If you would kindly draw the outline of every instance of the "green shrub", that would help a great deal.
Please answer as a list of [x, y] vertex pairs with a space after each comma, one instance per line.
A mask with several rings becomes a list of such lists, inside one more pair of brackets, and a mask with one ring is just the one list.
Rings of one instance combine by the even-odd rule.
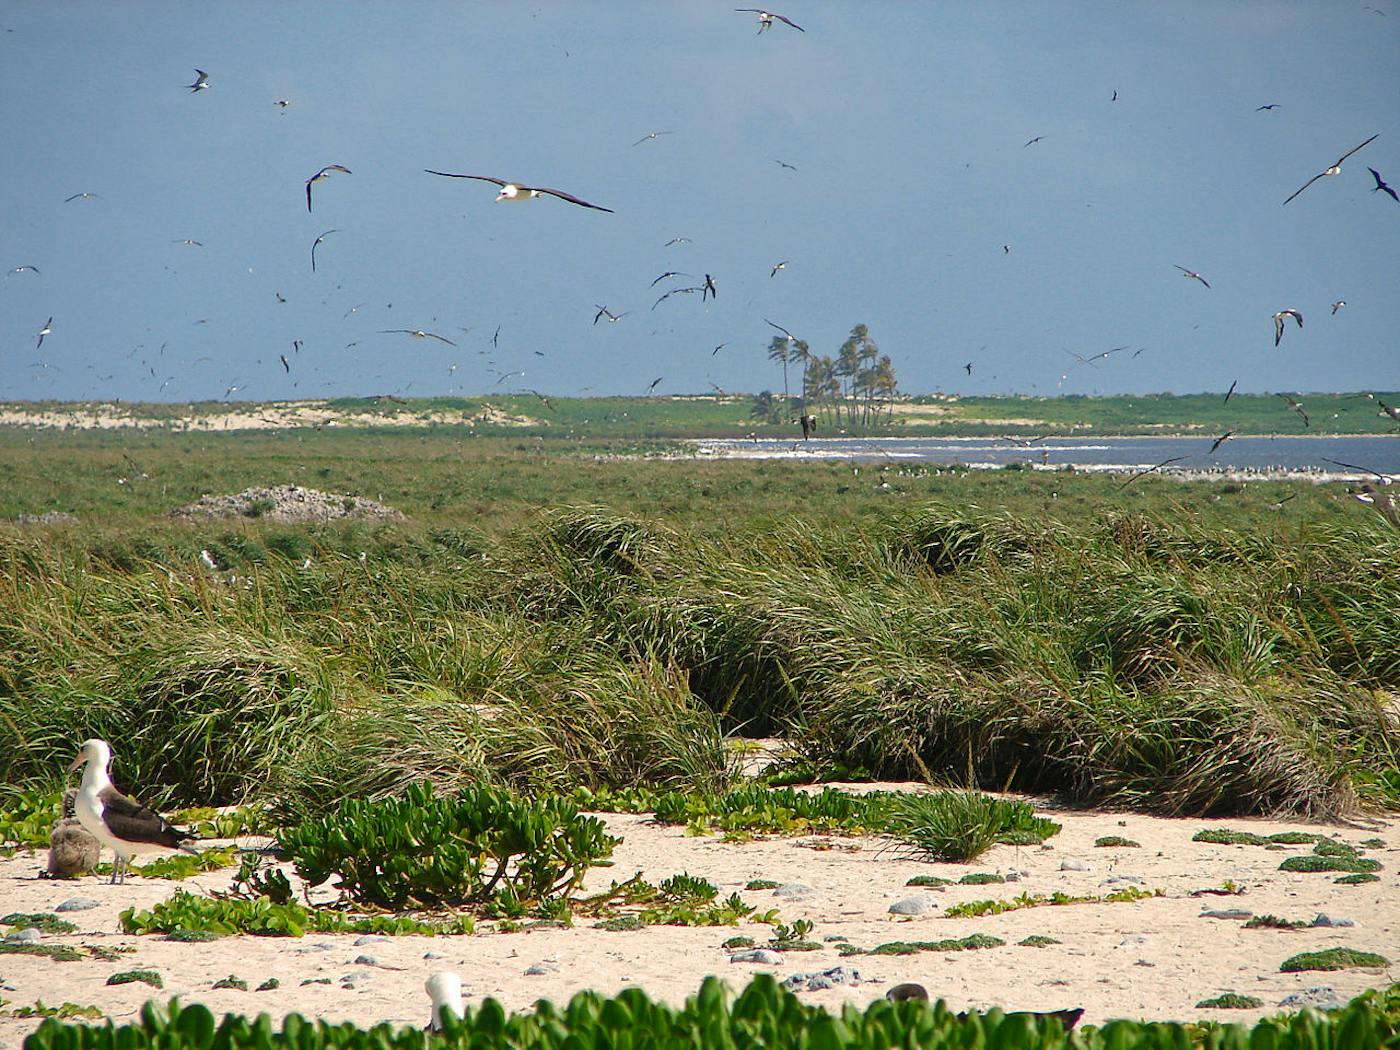
[[268, 936], [303, 936], [306, 932], [398, 935], [419, 934], [424, 935], [470, 933], [473, 925], [469, 916], [461, 916], [442, 922], [426, 922], [403, 916], [376, 915], [359, 916], [326, 908], [308, 908], [295, 901], [276, 903], [266, 897], [207, 897], [177, 889], [175, 894], [147, 910], [127, 909], [118, 914], [122, 931], [129, 934], [165, 933], [173, 940], [199, 941], [241, 933]]
[[1319, 856], [1315, 855], [1289, 857], [1280, 864], [1279, 870], [1297, 872], [1327, 872], [1331, 871], [1361, 873], [1376, 872], [1383, 866], [1375, 860], [1348, 855]]
[[1133, 848], [1140, 848], [1140, 843], [1124, 837], [1115, 835], [1098, 837], [1094, 843], [1095, 847], [1103, 848], [1110, 847]]
[[571, 895], [590, 867], [609, 856], [618, 839], [607, 835], [603, 823], [595, 817], [581, 816], [575, 806], [561, 799], [526, 800], [496, 787], [470, 787], [451, 797], [437, 797], [429, 783], [413, 784], [401, 798], [376, 801], [344, 800], [333, 815], [284, 831], [278, 841], [300, 876], [315, 886], [335, 875], [343, 892], [361, 902], [387, 908], [477, 904], [496, 901], [527, 905]]
[[1209, 1008], [1220, 1009], [1257, 1009], [1263, 1006], [1263, 1001], [1257, 997], [1230, 992], [1213, 998], [1200, 1001], [1196, 1003], [1196, 1008], [1201, 1009]]
[[1345, 947], [1335, 947], [1328, 949], [1300, 953], [1285, 960], [1280, 966], [1280, 972], [1329, 971], [1353, 968], [1383, 968], [1391, 965], [1387, 958], [1378, 954]]
[[1002, 800], [974, 792], [945, 791], [930, 794], [907, 796], [901, 800], [889, 823], [890, 830], [909, 851], [919, 858], [941, 861], [966, 862], [975, 859], [992, 846], [1017, 833], [1026, 833], [1036, 843], [1059, 832], [1060, 826], [1047, 819], [1035, 817], [1033, 806], [1026, 802]]

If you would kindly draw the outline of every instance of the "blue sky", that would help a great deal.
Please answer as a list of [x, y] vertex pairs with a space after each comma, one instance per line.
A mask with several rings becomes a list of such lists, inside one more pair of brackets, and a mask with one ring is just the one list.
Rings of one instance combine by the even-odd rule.
[[[1371, 189], [1370, 165], [1400, 188], [1400, 5], [1348, 3], [783, 3], [798, 25], [756, 34], [756, 18], [722, 3], [328, 4], [8, 3], [0, 6], [0, 122], [7, 134], [0, 197], [0, 269], [39, 267], [0, 278], [0, 399], [198, 400], [347, 395], [476, 393], [531, 388], [555, 394], [639, 394], [658, 376], [660, 393], [781, 389], [781, 371], [766, 358], [769, 317], [833, 356], [853, 324], [865, 322], [908, 393], [1071, 393], [1241, 391], [1394, 389], [1400, 386], [1400, 205]], [[495, 205], [492, 185], [426, 175], [424, 168], [497, 176], [565, 190], [616, 211], [607, 215], [554, 200]], [[715, 276], [718, 299], [678, 294], [652, 310], [667, 269]], [[1380, 137], [1284, 208], [1283, 199], [1357, 143]], [[303, 181], [332, 162], [352, 169], [316, 185], [308, 215]], [[1272, 314], [1287, 307], [1305, 314], [1274, 348]], [[395, 328], [435, 331], [459, 345], [379, 332]], [[209, 72], [209, 90], [190, 93], [195, 67]], [[318, 251], [318, 273], [308, 264], [312, 240], [334, 227]], [[597, 303], [627, 316], [592, 325]], [[1129, 348], [1088, 366], [1075, 361], [1121, 345]], [[1175, 264], [1201, 272], [1212, 288], [1184, 278]]]

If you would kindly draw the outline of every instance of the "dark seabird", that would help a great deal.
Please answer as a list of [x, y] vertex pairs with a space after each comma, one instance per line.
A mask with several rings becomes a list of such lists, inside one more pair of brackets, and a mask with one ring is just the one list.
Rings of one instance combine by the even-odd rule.
[[1228, 403], [1228, 402], [1235, 391], [1239, 380], [1233, 380], [1222, 403]]
[[279, 354], [279, 359], [283, 366], [286, 373], [290, 374], [290, 365], [285, 355], [283, 354]]
[[1292, 309], [1285, 309], [1272, 315], [1276, 331], [1275, 346], [1277, 347], [1281, 340], [1284, 329], [1284, 318], [1291, 316], [1296, 322], [1300, 329], [1303, 325], [1303, 317], [1299, 311]]
[[100, 196], [91, 192], [84, 191], [73, 195], [65, 199], [65, 203], [71, 202], [75, 200], [84, 199], [100, 199]]
[[712, 356], [716, 355], [718, 352], [729, 344], [725, 342], [714, 347], [712, 351]]
[[1400, 423], [1400, 408], [1389, 406], [1377, 399], [1380, 410], [1377, 414], [1382, 417], [1387, 417]]
[[1397, 508], [1394, 497], [1368, 482], [1360, 486], [1361, 492], [1353, 494], [1354, 498], [1373, 507], [1395, 527], [1400, 528], [1400, 508]]
[[1175, 456], [1162, 461], [1150, 467], [1145, 468], [1134, 473], [1120, 488], [1125, 488], [1141, 477], [1159, 470], [1163, 467], [1186, 458], [1183, 456]]
[[652, 308], [653, 310], [669, 297], [675, 294], [690, 294], [703, 289], [699, 286], [692, 287], [684, 287], [672, 289], [666, 292], [655, 301]]
[[41, 347], [45, 336], [52, 334], [52, 326], [53, 317], [51, 316], [37, 334], [37, 340], [36, 349]]
[[449, 345], [456, 346], [454, 342], [438, 334], [422, 330], [411, 330], [402, 329], [398, 330], [380, 330], [380, 334], [406, 334], [419, 339], [426, 338], [433, 338], [443, 342]]
[[1385, 182], [1380, 174], [1373, 168], [1368, 167], [1368, 171], [1372, 174], [1376, 184], [1373, 188], [1372, 192], [1377, 192], [1384, 191], [1400, 204], [1400, 199], [1395, 190]]
[[1175, 268], [1181, 270], [1184, 276], [1189, 279], [1197, 280], [1207, 288], [1210, 288], [1209, 283], [1198, 273], [1176, 264]]
[[336, 232], [341, 232], [337, 229], [331, 229], [322, 233], [315, 239], [311, 248], [311, 267], [314, 273], [316, 270], [316, 250], [325, 237]]
[[717, 298], [717, 290], [713, 278], [707, 272], [704, 276], [704, 283], [702, 287], [702, 303], [708, 296]]
[[690, 274], [677, 271], [667, 271], [651, 282], [651, 287], [653, 287], [662, 280], [671, 277], [679, 276], [686, 277], [694, 277]]
[[443, 1031], [443, 1014], [450, 1013], [460, 1021], [464, 1015], [464, 1006], [461, 987], [461, 980], [458, 974], [452, 971], [440, 971], [431, 975], [425, 983], [425, 989], [431, 999], [432, 1008], [428, 1031]]
[[1360, 150], [1378, 137], [1378, 132], [1356, 147], [1344, 154], [1331, 166], [1311, 178], [1283, 202], [1285, 205], [1300, 194], [1314, 182], [1323, 177], [1334, 176], [1340, 174], [1342, 163], [1352, 155]]
[[1023, 149], [1031, 145], [1043, 140], [1044, 136], [1037, 136], [1023, 144]]
[[75, 810], [79, 821], [102, 845], [112, 849], [116, 855], [111, 883], [124, 881], [125, 871], [132, 856], [138, 853], [166, 849], [175, 849], [198, 853], [185, 842], [196, 837], [192, 833], [176, 829], [157, 813], [117, 790], [109, 778], [108, 769], [112, 752], [105, 741], [95, 738], [84, 741], [69, 771], [86, 765], [79, 787]]
[[969, 376], [972, 374], [973, 368], [973, 362], [969, 361], [963, 366], [966, 372]]
[[780, 271], [786, 268], [788, 264], [788, 260], [783, 260], [773, 265], [770, 272], [770, 278], [774, 277]]
[[197, 240], [189, 238], [185, 238], [172, 242], [175, 243], [190, 246], [204, 247], [203, 243]]
[[333, 164], [324, 167], [311, 177], [306, 180], [305, 187], [308, 212], [311, 212], [311, 188], [313, 183], [328, 178], [331, 172], [339, 172], [347, 174], [353, 174], [348, 168], [338, 164]]
[[759, 17], [759, 26], [758, 33], [771, 29], [774, 18], [799, 31], [806, 32], [802, 28], [783, 15], [759, 9], [735, 9], [736, 12], [756, 13]]
[[600, 319], [606, 316], [611, 323], [615, 323], [631, 311], [625, 311], [620, 314], [613, 314], [606, 306], [595, 304], [598, 309], [592, 324], [596, 325]]
[[1279, 107], [1279, 104], [1266, 104], [1256, 108], [1255, 112], [1266, 111], [1270, 111]]
[[41, 272], [37, 267], [29, 265], [19, 265], [7, 272], [6, 276], [13, 274], [29, 271], [37, 274], [41, 274]]
[[686, 237], [677, 237], [671, 239], [662, 246], [664, 247], [668, 247], [670, 246], [691, 243], [691, 239]]
[[774, 163], [778, 164], [782, 168], [796, 172], [799, 170], [794, 166], [781, 160], [774, 158]]
[[1331, 309], [1332, 315], [1336, 314], [1340, 308], [1344, 307], [1346, 304], [1345, 300], [1341, 300], [1339, 299], [1331, 304]]
[[444, 177], [461, 178], [488, 182], [498, 185], [500, 189], [495, 201], [519, 201], [535, 199], [542, 195], [549, 195], [586, 208], [612, 213], [612, 209], [593, 204], [563, 191], [542, 187], [533, 187], [511, 182], [494, 177], [441, 172], [430, 169], [423, 169], [428, 173]]
[[208, 74], [204, 71], [197, 69], [195, 71], [197, 75], [196, 81], [187, 86], [193, 94], [194, 93], [208, 88]]
[[1286, 402], [1289, 408], [1299, 415], [1304, 423], [1305, 427], [1310, 427], [1310, 420], [1304, 409], [1303, 405], [1294, 399], [1289, 395], [1281, 392], [1278, 396]]
[[656, 139], [658, 137], [664, 135], [674, 134], [674, 131], [655, 131], [647, 134], [632, 144], [633, 148], [647, 141]]
[[650, 383], [647, 389], [647, 393], [649, 396], [664, 379], [664, 377], [658, 377]]
[[1227, 440], [1234, 435], [1232, 430], [1227, 432], [1215, 439], [1207, 455], [1213, 455], [1218, 448]]

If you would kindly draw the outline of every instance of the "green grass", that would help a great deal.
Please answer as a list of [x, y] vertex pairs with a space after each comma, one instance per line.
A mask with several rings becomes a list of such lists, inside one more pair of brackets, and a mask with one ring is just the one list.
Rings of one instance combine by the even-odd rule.
[[1280, 972], [1329, 971], [1353, 968], [1382, 968], [1390, 965], [1389, 959], [1376, 953], [1366, 952], [1344, 947], [1335, 947], [1329, 949], [1300, 953], [1289, 958], [1280, 964]]

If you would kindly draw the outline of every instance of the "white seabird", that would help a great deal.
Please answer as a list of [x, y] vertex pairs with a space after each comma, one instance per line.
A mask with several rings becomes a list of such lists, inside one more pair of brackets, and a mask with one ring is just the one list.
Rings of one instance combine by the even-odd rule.
[[197, 69], [195, 71], [197, 75], [195, 82], [187, 86], [193, 94], [194, 93], [208, 88], [208, 75], [205, 71]]
[[802, 28], [785, 16], [774, 12], [770, 12], [760, 9], [734, 9], [738, 12], [757, 13], [759, 20], [759, 34], [771, 28], [775, 18], [791, 27], [799, 31], [806, 32]]
[[439, 971], [432, 974], [425, 983], [425, 989], [432, 1001], [432, 1011], [428, 1029], [432, 1031], [439, 1031], [443, 1030], [442, 1017], [444, 1012], [449, 1012], [459, 1020], [463, 1018], [465, 1012], [459, 975], [453, 971]]
[[1340, 174], [1342, 163], [1348, 158], [1379, 137], [1376, 133], [1359, 145], [1346, 153], [1333, 164], [1323, 171], [1313, 176], [1283, 202], [1285, 205], [1295, 198], [1316, 181], [1321, 178]]
[[498, 185], [500, 189], [495, 201], [519, 201], [535, 199], [542, 195], [550, 195], [574, 204], [591, 209], [612, 213], [612, 209], [596, 205], [560, 190], [542, 187], [533, 187], [511, 182], [494, 177], [465, 174], [448, 173], [429, 169], [423, 169], [428, 173], [444, 177], [470, 179], [489, 182]]
[[1284, 317], [1292, 317], [1295, 321], [1300, 329], [1303, 325], [1303, 318], [1301, 313], [1294, 309], [1284, 309], [1272, 315], [1276, 331], [1275, 346], [1277, 347], [1281, 340], [1284, 329]]
[[198, 853], [184, 843], [195, 836], [189, 832], [176, 829], [157, 813], [118, 791], [107, 774], [112, 752], [106, 741], [94, 738], [83, 742], [69, 771], [86, 765], [79, 787], [75, 813], [82, 826], [115, 854], [111, 884], [122, 882], [131, 857], [138, 853], [167, 849], [176, 849], [191, 853]]
[[347, 174], [352, 174], [351, 170], [339, 164], [332, 164], [324, 167], [305, 181], [305, 189], [308, 212], [312, 211], [311, 202], [311, 188], [314, 183], [328, 178], [331, 172], [339, 172]]

